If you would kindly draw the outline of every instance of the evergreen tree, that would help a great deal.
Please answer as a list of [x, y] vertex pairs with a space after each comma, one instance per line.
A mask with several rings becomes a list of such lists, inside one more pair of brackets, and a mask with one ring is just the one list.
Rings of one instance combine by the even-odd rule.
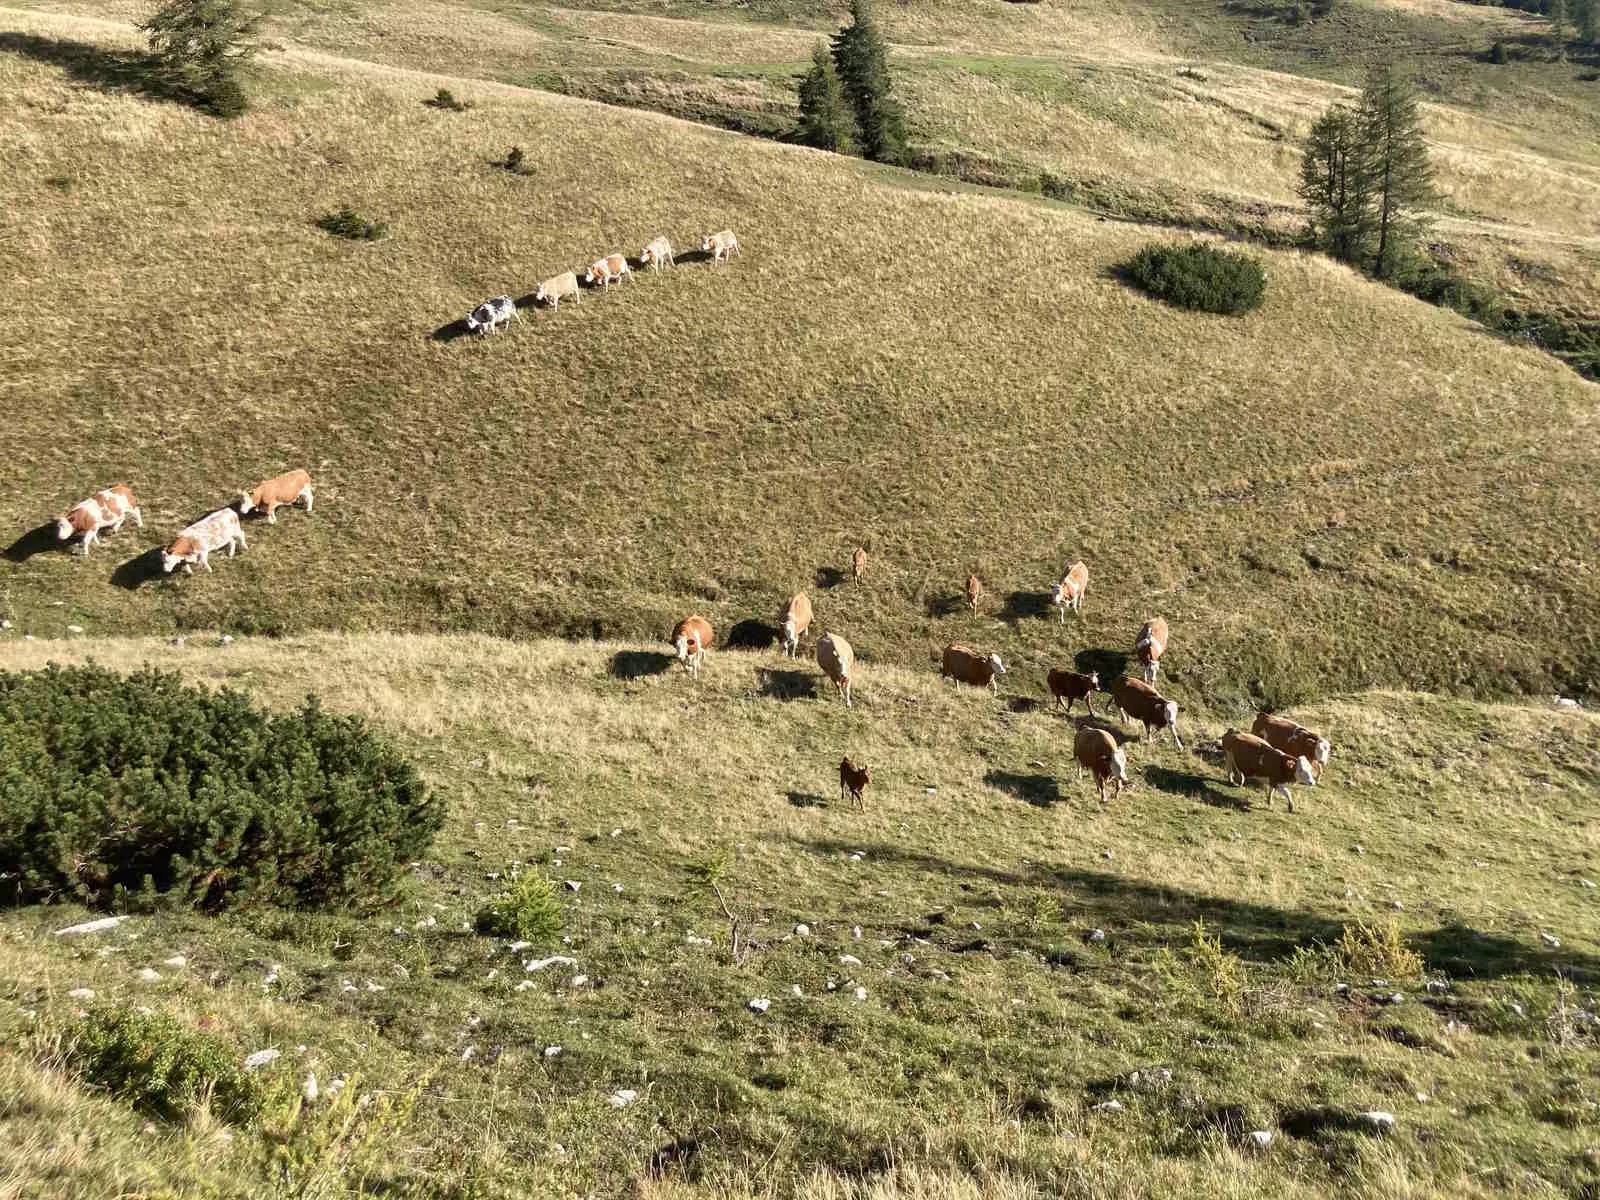
[[1573, 0], [1572, 9], [1572, 18], [1580, 41], [1591, 43], [1600, 42], [1600, 0]]
[[255, 36], [262, 14], [246, 11], [236, 0], [169, 0], [140, 28], [149, 38], [155, 70], [164, 86], [220, 116], [231, 117], [243, 112], [248, 105], [241, 83], [242, 69], [257, 51]]
[[799, 86], [799, 101], [801, 114], [800, 137], [807, 145], [842, 154], [854, 154], [856, 150], [854, 135], [855, 118], [847, 102], [827, 46], [819, 41], [814, 49], [812, 69], [801, 80]]
[[845, 94], [854, 109], [859, 143], [864, 154], [875, 161], [903, 163], [907, 156], [903, 109], [890, 95], [892, 83], [887, 64], [887, 49], [881, 34], [872, 19], [870, 0], [851, 0], [852, 23], [835, 34], [832, 45], [837, 74]]
[[1562, 36], [1564, 26], [1569, 22], [1569, 8], [1567, 0], [1547, 0], [1546, 13], [1551, 25], [1552, 31], [1559, 40]]
[[1318, 249], [1346, 262], [1360, 262], [1365, 258], [1372, 234], [1371, 200], [1367, 187], [1367, 171], [1356, 113], [1343, 106], [1333, 106], [1313, 124], [1303, 153], [1299, 194], [1309, 211], [1312, 240]]
[[1358, 134], [1364, 162], [1365, 189], [1370, 195], [1371, 216], [1376, 242], [1371, 251], [1372, 272], [1380, 277], [1389, 277], [1398, 270], [1416, 223], [1416, 211], [1435, 201], [1431, 165], [1421, 129], [1416, 94], [1411, 84], [1385, 65], [1371, 70], [1361, 100], [1358, 118]]

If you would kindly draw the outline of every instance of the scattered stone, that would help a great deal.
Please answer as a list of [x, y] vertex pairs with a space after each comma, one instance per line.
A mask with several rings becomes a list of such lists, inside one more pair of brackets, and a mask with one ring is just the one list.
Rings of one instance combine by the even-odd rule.
[[263, 987], [270, 987], [278, 981], [282, 965], [274, 963], [270, 967], [263, 981]]
[[370, 981], [366, 985], [366, 991], [369, 993], [380, 993], [386, 991], [386, 986]]
[[971, 927], [975, 930], [981, 930], [982, 926], [978, 921], [975, 920], [971, 922]]
[[1587, 890], [1594, 890], [1597, 886], [1595, 882], [1586, 878], [1579, 878], [1578, 881], [1581, 887]]
[[1415, 1098], [1418, 1103], [1427, 1103], [1430, 1101], [1430, 1097], [1427, 1093], [1421, 1092], [1415, 1093]]
[[341, 990], [344, 993], [353, 993], [359, 990], [352, 982], [347, 979], [342, 981]]
[[1560, 948], [1561, 944], [1560, 940], [1555, 936], [1541, 931], [1540, 938], [1548, 946], [1552, 948]]
[[850, 861], [855, 862], [861, 862], [863, 858], [862, 852], [855, 852], [850, 855]]
[[804, 998], [804, 994], [799, 984], [791, 985], [791, 994], [796, 998]]
[[468, 1045], [462, 1052], [460, 1057], [463, 1062], [471, 1061], [476, 1054], [476, 1047], [472, 1045]]
[[581, 881], [569, 880], [564, 881], [566, 888], [572, 892], [577, 893], [581, 887]]
[[690, 932], [686, 938], [687, 943], [695, 945], [704, 945], [708, 946], [713, 944], [713, 939], [700, 937]]
[[1365, 853], [1364, 846], [1360, 844], [1356, 844], [1351, 848], [1355, 854], [1362, 857]]
[[624, 890], [622, 884], [618, 883], [613, 883], [612, 888], [615, 893], [620, 893]]
[[115, 928], [128, 918], [124, 916], [111, 916], [85, 922], [54, 931], [56, 937], [68, 937], [107, 931]]
[[1360, 1119], [1376, 1132], [1386, 1134], [1393, 1131], [1396, 1126], [1396, 1117], [1391, 1113], [1380, 1110], [1373, 1110], [1360, 1113]]
[[621, 1089], [609, 1095], [609, 1102], [615, 1108], [621, 1109], [632, 1103], [637, 1097], [637, 1091], [633, 1089]]
[[518, 940], [510, 944], [508, 948], [509, 952], [515, 954], [532, 947], [533, 943], [525, 940]]
[[1036, 769], [1043, 768], [1044, 764], [1041, 760], [1032, 760], [1029, 764], [1030, 767]]
[[855, 998], [859, 1001], [865, 1001], [867, 998], [867, 989], [863, 986], [857, 986], [854, 991]]
[[753, 998], [748, 1001], [748, 1008], [752, 1011], [759, 1014], [763, 1014], [767, 1012], [770, 1006], [771, 1002], [768, 998], [761, 997], [759, 998]]
[[179, 954], [170, 957], [164, 961], [164, 965], [170, 968], [177, 969], [181, 969], [187, 966], [187, 961], [184, 955]]
[[526, 990], [536, 986], [533, 980], [524, 980], [519, 982], [515, 990], [520, 991]]
[[1093, 943], [1101, 943], [1105, 941], [1107, 936], [1104, 930], [1098, 928], [1091, 931], [1087, 936], [1087, 941]]
[[152, 983], [159, 982], [162, 977], [158, 972], [151, 968], [146, 967], [141, 969], [137, 974], [138, 981], [144, 983]]
[[621, 828], [615, 828], [610, 832], [610, 837], [615, 838], [621, 835], [623, 831]]
[[89, 988], [83, 987], [79, 987], [68, 992], [68, 997], [75, 1000], [84, 1001], [93, 1000], [96, 995], [95, 991]]
[[0, 630], [9, 630], [12, 626], [10, 619], [0, 619]]
[[1107, 861], [1113, 860], [1115, 854], [1110, 849], [1102, 850], [1101, 858]]
[[794, 928], [794, 934], [799, 937], [808, 937], [811, 931], [808, 925], [804, 923], [797, 923]]
[[571, 977], [568, 982], [568, 986], [575, 989], [584, 987], [589, 981], [588, 975], [578, 974]]
[[1438, 979], [1429, 979], [1426, 984], [1426, 989], [1429, 995], [1439, 995], [1446, 994], [1449, 990], [1450, 986], [1448, 980]]
[[929, 796], [935, 795], [937, 790], [936, 787], [930, 786], [925, 788], [925, 794]]
[[849, 954], [844, 954], [839, 957], [839, 961], [841, 965], [862, 965], [861, 960], [856, 956]]
[[32, 634], [24, 633], [23, 636], [23, 640], [30, 642], [35, 640]]
[[559, 1045], [547, 1045], [543, 1051], [543, 1056], [548, 1059], [552, 1059], [561, 1055], [563, 1051], [563, 1047]]
[[1113, 1099], [1105, 1102], [1098, 1103], [1092, 1106], [1091, 1111], [1096, 1112], [1118, 1112], [1123, 1111], [1124, 1107], [1120, 1101]]
[[1514, 1002], [1509, 1002], [1509, 1006], [1519, 1017], [1525, 1015], [1525, 1010], [1521, 1004], [1513, 1001]]
[[553, 965], [577, 965], [577, 959], [562, 955], [555, 955], [547, 958], [524, 962], [524, 970], [530, 973], [543, 970]]
[[1391, 907], [1397, 911], [1404, 911], [1404, 905], [1400, 900], [1396, 899], [1391, 902]]
[[277, 1060], [280, 1056], [280, 1051], [274, 1048], [266, 1048], [255, 1052], [246, 1057], [243, 1063], [243, 1069], [249, 1073], [258, 1070]]
[[1259, 1151], [1264, 1151], [1270, 1147], [1274, 1136], [1271, 1130], [1256, 1130], [1249, 1133], [1248, 1138], [1251, 1145]]
[[570, 846], [558, 845], [553, 848], [553, 852], [556, 854], [570, 853], [572, 849]]
[[311, 1072], [307, 1074], [302, 1086], [302, 1097], [307, 1104], [311, 1104], [317, 1101], [319, 1094], [318, 1082], [315, 1073]]
[[80, 634], [84, 632], [83, 627], [75, 624], [69, 624], [67, 627], [67, 632], [75, 634]]
[[1574, 698], [1558, 696], [1553, 697], [1555, 706], [1562, 709], [1576, 709], [1581, 707], [1581, 702]]
[[219, 645], [226, 646], [232, 644], [234, 640], [233, 636], [224, 634], [219, 638]]

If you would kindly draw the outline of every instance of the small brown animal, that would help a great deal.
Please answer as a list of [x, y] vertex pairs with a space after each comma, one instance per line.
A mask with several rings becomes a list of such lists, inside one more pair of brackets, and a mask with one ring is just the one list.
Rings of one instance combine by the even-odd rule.
[[982, 591], [982, 585], [976, 574], [969, 573], [966, 585], [966, 594], [968, 602], [974, 617], [978, 616], [978, 606]]
[[1105, 804], [1105, 784], [1108, 778], [1116, 782], [1115, 795], [1119, 797], [1121, 789], [1128, 783], [1126, 772], [1126, 751], [1108, 731], [1091, 725], [1085, 725], [1078, 729], [1075, 740], [1075, 755], [1080, 780], [1085, 768], [1091, 771], [1095, 779], [1101, 804]]
[[864, 549], [858, 547], [852, 555], [851, 566], [853, 583], [857, 586], [861, 584], [867, 565], [867, 553]]
[[842, 801], [847, 794], [855, 801], [860, 811], [864, 812], [864, 790], [870, 781], [870, 768], [866, 766], [857, 767], [847, 755], [841, 759], [839, 770], [840, 776], [840, 797]]
[[699, 669], [705, 653], [712, 643], [714, 635], [710, 622], [697, 614], [693, 614], [680, 621], [673, 631], [671, 638], [678, 659], [692, 676], [697, 678]]
[[1047, 675], [1047, 685], [1058, 707], [1063, 707], [1070, 713], [1077, 700], [1082, 699], [1086, 704], [1091, 715], [1095, 715], [1092, 703], [1092, 693], [1101, 689], [1097, 672], [1081, 673], [1059, 668], [1050, 670]]

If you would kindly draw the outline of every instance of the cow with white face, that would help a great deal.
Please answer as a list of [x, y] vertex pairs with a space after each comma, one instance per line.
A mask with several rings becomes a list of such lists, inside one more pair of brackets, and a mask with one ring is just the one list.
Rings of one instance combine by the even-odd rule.
[[502, 295], [485, 301], [474, 309], [466, 319], [467, 329], [482, 336], [491, 333], [499, 332], [502, 326], [508, 328], [513, 319], [521, 320], [511, 296]]
[[161, 552], [162, 572], [170, 574], [181, 564], [186, 574], [192, 574], [192, 564], [197, 563], [210, 572], [209, 555], [225, 546], [231, 558], [237, 550], [248, 549], [237, 514], [231, 507], [215, 511], [187, 528]]

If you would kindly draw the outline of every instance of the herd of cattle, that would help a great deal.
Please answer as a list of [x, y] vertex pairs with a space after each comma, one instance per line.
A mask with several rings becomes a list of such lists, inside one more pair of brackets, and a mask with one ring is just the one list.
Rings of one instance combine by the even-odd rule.
[[[262, 509], [269, 524], [276, 524], [276, 509], [304, 500], [307, 513], [312, 512], [313, 492], [310, 476], [304, 469], [295, 469], [263, 482], [253, 489], [242, 491], [233, 503], [215, 511], [188, 526], [161, 550], [162, 571], [169, 574], [181, 564], [189, 575], [195, 563], [210, 571], [209, 555], [226, 547], [230, 557], [247, 547], [239, 517]], [[56, 519], [57, 540], [66, 542], [78, 535], [82, 553], [87, 555], [104, 530], [117, 534], [130, 515], [138, 528], [143, 528], [143, 515], [128, 484], [118, 484], [77, 503]]]
[[[464, 320], [468, 331], [483, 335], [498, 332], [514, 319], [520, 320], [515, 301], [510, 295], [503, 295], [488, 299], [476, 307]], [[603, 288], [633, 277], [627, 256], [620, 252], [612, 252], [594, 261], [584, 272], [583, 283]], [[538, 283], [533, 296], [535, 304], [547, 304], [553, 309], [559, 308], [560, 300], [570, 297], [575, 303], [582, 301], [578, 273], [570, 270]], [[739, 241], [731, 229], [701, 237], [700, 250], [710, 253], [713, 264], [721, 263], [740, 254]], [[672, 245], [665, 236], [658, 236], [642, 249], [637, 258], [641, 266], [648, 265], [655, 271], [676, 265]]]
[[[1078, 699], [1085, 703], [1091, 720], [1080, 723], [1073, 748], [1080, 779], [1085, 769], [1093, 775], [1102, 803], [1107, 782], [1113, 782], [1115, 797], [1128, 782], [1126, 750], [1116, 733], [1095, 720], [1092, 694], [1107, 691], [1121, 720], [1141, 723], [1147, 743], [1162, 730], [1170, 728], [1177, 748], [1184, 746], [1177, 728], [1178, 704], [1160, 694], [1155, 685], [1170, 634], [1165, 619], [1156, 616], [1144, 623], [1133, 645], [1133, 658], [1140, 664], [1140, 678], [1122, 675], [1103, 688], [1098, 672], [1085, 673], [1059, 668], [1049, 670], [1046, 683], [1056, 705], [1070, 714]], [[1289, 785], [1313, 786], [1332, 753], [1329, 741], [1284, 717], [1261, 712], [1248, 734], [1229, 727], [1219, 740], [1230, 783], [1265, 785], [1268, 807], [1279, 792], [1294, 811]], [[997, 677], [1007, 671], [1000, 657], [954, 642], [943, 650], [940, 677], [998, 692]], [[847, 639], [830, 630], [816, 640], [817, 663], [847, 707], [851, 707], [856, 655]], [[670, 635], [677, 659], [691, 676], [697, 678], [715, 634], [708, 619], [693, 613], [679, 622]], [[793, 658], [815, 615], [809, 598], [802, 591], [790, 598], [778, 616], [781, 652]], [[1076, 560], [1053, 588], [1052, 599], [1064, 622], [1067, 608], [1079, 613], [1089, 580], [1087, 564]], [[870, 780], [870, 769], [845, 757], [839, 762], [840, 794], [864, 806], [863, 792]], [[969, 574], [965, 594], [974, 617], [978, 614], [983, 585], [975, 574]], [[858, 587], [866, 574], [867, 552], [859, 547], [852, 556], [851, 577]]]

